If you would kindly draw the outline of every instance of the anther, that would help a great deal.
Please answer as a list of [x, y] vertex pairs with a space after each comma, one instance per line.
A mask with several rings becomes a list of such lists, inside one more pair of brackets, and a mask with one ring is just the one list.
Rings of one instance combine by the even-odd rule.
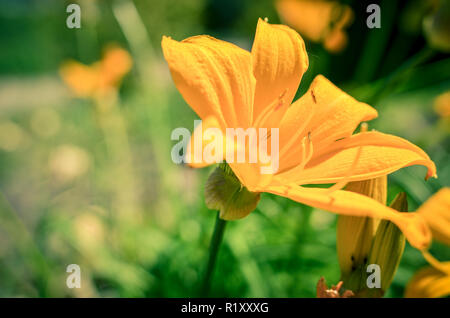
[[[308, 135], [303, 138], [302, 141], [302, 157], [300, 165], [298, 167], [302, 170], [310, 160], [312, 158], [313, 152], [313, 145], [310, 132], [308, 132]], [[306, 142], [308, 142], [308, 148], [306, 148]]]
[[277, 110], [283, 106], [284, 102], [284, 98], [287, 92], [287, 89], [286, 89], [279, 95], [278, 99], [278, 103], [275, 107], [275, 110]]
[[312, 98], [314, 103], [317, 103], [315, 95], [313, 90], [310, 90]]
[[262, 126], [262, 125], [271, 114], [279, 109], [283, 106], [284, 102], [283, 98], [287, 92], [286, 88], [280, 95], [267, 106], [266, 106], [256, 119], [253, 126], [256, 127]]
[[360, 132], [367, 132], [368, 130], [368, 124], [365, 122], [363, 122], [360, 127]]
[[265, 134], [264, 139], [265, 140], [267, 141], [271, 136], [271, 131], [269, 131]]

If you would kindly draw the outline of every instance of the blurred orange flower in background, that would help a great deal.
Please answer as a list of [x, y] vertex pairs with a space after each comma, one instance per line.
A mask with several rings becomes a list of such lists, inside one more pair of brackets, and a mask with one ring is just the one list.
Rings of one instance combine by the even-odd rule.
[[434, 109], [437, 114], [443, 119], [448, 118], [450, 117], [450, 91], [447, 91], [437, 96], [434, 102]]
[[417, 211], [417, 213], [421, 214], [427, 222], [432, 232], [433, 238], [441, 242], [450, 246], [450, 188], [446, 187], [441, 189], [426, 201]]
[[416, 273], [408, 284], [406, 288], [405, 295], [406, 298], [433, 298], [442, 297], [450, 295], [450, 262], [441, 263], [441, 270], [431, 266], [426, 267], [420, 270]]
[[97, 97], [106, 95], [111, 92], [115, 91], [119, 86], [124, 75], [128, 73], [132, 66], [132, 58], [126, 50], [116, 46], [109, 46], [105, 51], [101, 60], [90, 65], [86, 65], [74, 60], [66, 62], [61, 66], [60, 71], [61, 76], [67, 85], [77, 97]]
[[[405, 297], [414, 298], [430, 298], [441, 297], [450, 295], [450, 261], [440, 262], [433, 257], [428, 251], [423, 251], [423, 255], [431, 266], [426, 267], [418, 271], [409, 282], [406, 288]], [[446, 187], [441, 189], [427, 200], [416, 212], [423, 216], [431, 230], [434, 239], [450, 246], [450, 188]]]
[[343, 5], [336, 1], [312, 0], [276, 0], [276, 8], [282, 21], [295, 29], [306, 38], [313, 42], [322, 43], [327, 50], [332, 53], [336, 53], [342, 51], [346, 46], [348, 41], [348, 37], [345, 30], [353, 21], [354, 14], [352, 9], [348, 5]]

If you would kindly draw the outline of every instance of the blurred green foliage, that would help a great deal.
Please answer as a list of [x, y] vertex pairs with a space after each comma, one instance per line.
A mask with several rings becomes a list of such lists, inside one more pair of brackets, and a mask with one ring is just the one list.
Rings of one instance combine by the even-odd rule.
[[[170, 157], [170, 132], [177, 127], [193, 128], [194, 115], [173, 85], [160, 49], [161, 35], [169, 35], [178, 40], [197, 34], [209, 34], [250, 49], [258, 17], [268, 17], [273, 24], [279, 21], [272, 1], [171, 0], [167, 1], [119, 0], [114, 1], [0, 0], [0, 218], [0, 296], [53, 297], [121, 296], [126, 297], [177, 297], [198, 296], [216, 213], [204, 207], [203, 186], [211, 169], [194, 170], [173, 164]], [[339, 280], [335, 232], [336, 216], [275, 196], [263, 193], [259, 207], [246, 218], [228, 225], [213, 280], [211, 295], [226, 297], [314, 297], [316, 284], [321, 275], [334, 284]], [[439, 179], [424, 182], [424, 167], [405, 168], [389, 177], [389, 203], [400, 190], [407, 193], [411, 210], [416, 208], [441, 187], [450, 185], [449, 127], [433, 110], [433, 100], [439, 94], [450, 89], [450, 60], [447, 54], [434, 53], [432, 57], [401, 76], [398, 85], [374, 104], [381, 114], [369, 127], [406, 138], [423, 148], [437, 164]], [[400, 1], [382, 1], [383, 29], [367, 30], [364, 2], [348, 1], [355, 11], [355, 22], [349, 30], [349, 47], [340, 55], [330, 55], [319, 45], [307, 42], [311, 68], [303, 79], [298, 95], [305, 91], [316, 74], [322, 73], [357, 98], [369, 102], [378, 88], [406, 61], [422, 50], [427, 45], [420, 30], [407, 34], [401, 23], [408, 6]], [[132, 162], [126, 176], [116, 173], [123, 168], [123, 163], [112, 158], [92, 101], [73, 98], [58, 76], [58, 67], [70, 57], [87, 64], [99, 60], [103, 46], [112, 42], [117, 43], [131, 52], [135, 62], [132, 72], [124, 79], [117, 113], [124, 121]], [[387, 297], [401, 297], [406, 284], [416, 270], [426, 264], [419, 252], [408, 245]], [[131, 182], [135, 187], [135, 209], [123, 214], [116, 202], [116, 196]], [[71, 2], [80, 3], [82, 10], [82, 29], [72, 30], [65, 27], [66, 7]], [[66, 288], [66, 267], [70, 264], [80, 264], [82, 273], [82, 289]], [[434, 243], [432, 253], [441, 260], [450, 259], [449, 247]], [[126, 27], [146, 32], [127, 34]], [[141, 20], [135, 20], [131, 9], [135, 8]]]

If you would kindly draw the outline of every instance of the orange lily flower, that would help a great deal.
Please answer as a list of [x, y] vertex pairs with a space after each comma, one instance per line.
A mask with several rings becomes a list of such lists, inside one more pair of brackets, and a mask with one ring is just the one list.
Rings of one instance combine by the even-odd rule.
[[131, 58], [127, 51], [118, 47], [109, 47], [105, 52], [101, 60], [89, 66], [75, 61], [69, 61], [63, 64], [60, 69], [60, 73], [62, 78], [75, 95], [81, 97], [91, 97], [103, 96], [108, 93], [117, 89], [123, 76], [130, 71], [132, 64]]
[[450, 118], [450, 91], [446, 91], [435, 98], [434, 103], [434, 109], [435, 111], [442, 119], [446, 119]]
[[[418, 271], [409, 282], [405, 292], [405, 297], [423, 297], [430, 298], [441, 297], [450, 295], [450, 261], [444, 262], [440, 262], [433, 257], [428, 251], [423, 251], [424, 258], [428, 261], [431, 266], [426, 267]], [[450, 188], [446, 187], [441, 189], [420, 206], [417, 212], [424, 217], [431, 230], [433, 238], [447, 245], [450, 245]]]
[[282, 21], [291, 26], [308, 39], [314, 42], [322, 42], [324, 46], [329, 52], [336, 53], [342, 51], [346, 46], [348, 41], [348, 37], [345, 30], [353, 21], [353, 11], [350, 6], [341, 4], [336, 1], [310, 0], [276, 0], [276, 8]]
[[435, 298], [442, 297], [450, 295], [450, 262], [444, 262], [440, 264], [440, 269], [430, 266], [424, 268], [420, 270], [416, 273], [408, 284], [405, 291], [405, 298]]
[[417, 211], [417, 213], [423, 216], [431, 230], [433, 238], [441, 242], [450, 246], [450, 188], [446, 187], [441, 189], [427, 200], [424, 204], [421, 205]]
[[[261, 163], [228, 163], [232, 171], [244, 188], [253, 193], [267, 192], [286, 197], [298, 202], [339, 214], [371, 217], [390, 220], [400, 228], [413, 246], [422, 249], [429, 245], [431, 235], [424, 219], [416, 213], [400, 213], [366, 196], [340, 189], [348, 181], [366, 180], [391, 173], [403, 167], [419, 164], [428, 167], [427, 177], [436, 176], [436, 167], [424, 151], [402, 138], [373, 131], [352, 135], [359, 123], [377, 117], [377, 111], [369, 105], [359, 102], [339, 89], [322, 76], [316, 76], [307, 93], [291, 105], [302, 77], [308, 66], [308, 59], [303, 40], [297, 32], [284, 25], [272, 25], [260, 19], [258, 23], [255, 38], [251, 52], [246, 51], [232, 44], [207, 36], [194, 36], [179, 42], [167, 37], [162, 38], [162, 48], [176, 86], [187, 102], [203, 121], [203, 126], [219, 128], [224, 133], [226, 128], [269, 127], [279, 128], [279, 169], [277, 173], [266, 175], [260, 173]], [[327, 184], [336, 183], [331, 189], [303, 187], [306, 184]], [[245, 216], [252, 211], [239, 214], [220, 216], [225, 219], [237, 219]], [[194, 168], [208, 166], [207, 162], [191, 164]], [[196, 129], [190, 143], [203, 132]]]

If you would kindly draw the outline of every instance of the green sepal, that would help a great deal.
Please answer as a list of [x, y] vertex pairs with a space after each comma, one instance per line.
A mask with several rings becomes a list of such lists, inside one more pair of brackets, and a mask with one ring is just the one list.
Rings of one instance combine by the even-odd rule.
[[207, 181], [205, 187], [205, 200], [208, 208], [220, 211], [219, 218], [226, 220], [233, 220], [240, 219], [246, 216], [255, 209], [260, 199], [260, 193], [250, 192], [246, 187], [242, 185], [229, 166], [226, 164], [221, 164], [212, 172]]

